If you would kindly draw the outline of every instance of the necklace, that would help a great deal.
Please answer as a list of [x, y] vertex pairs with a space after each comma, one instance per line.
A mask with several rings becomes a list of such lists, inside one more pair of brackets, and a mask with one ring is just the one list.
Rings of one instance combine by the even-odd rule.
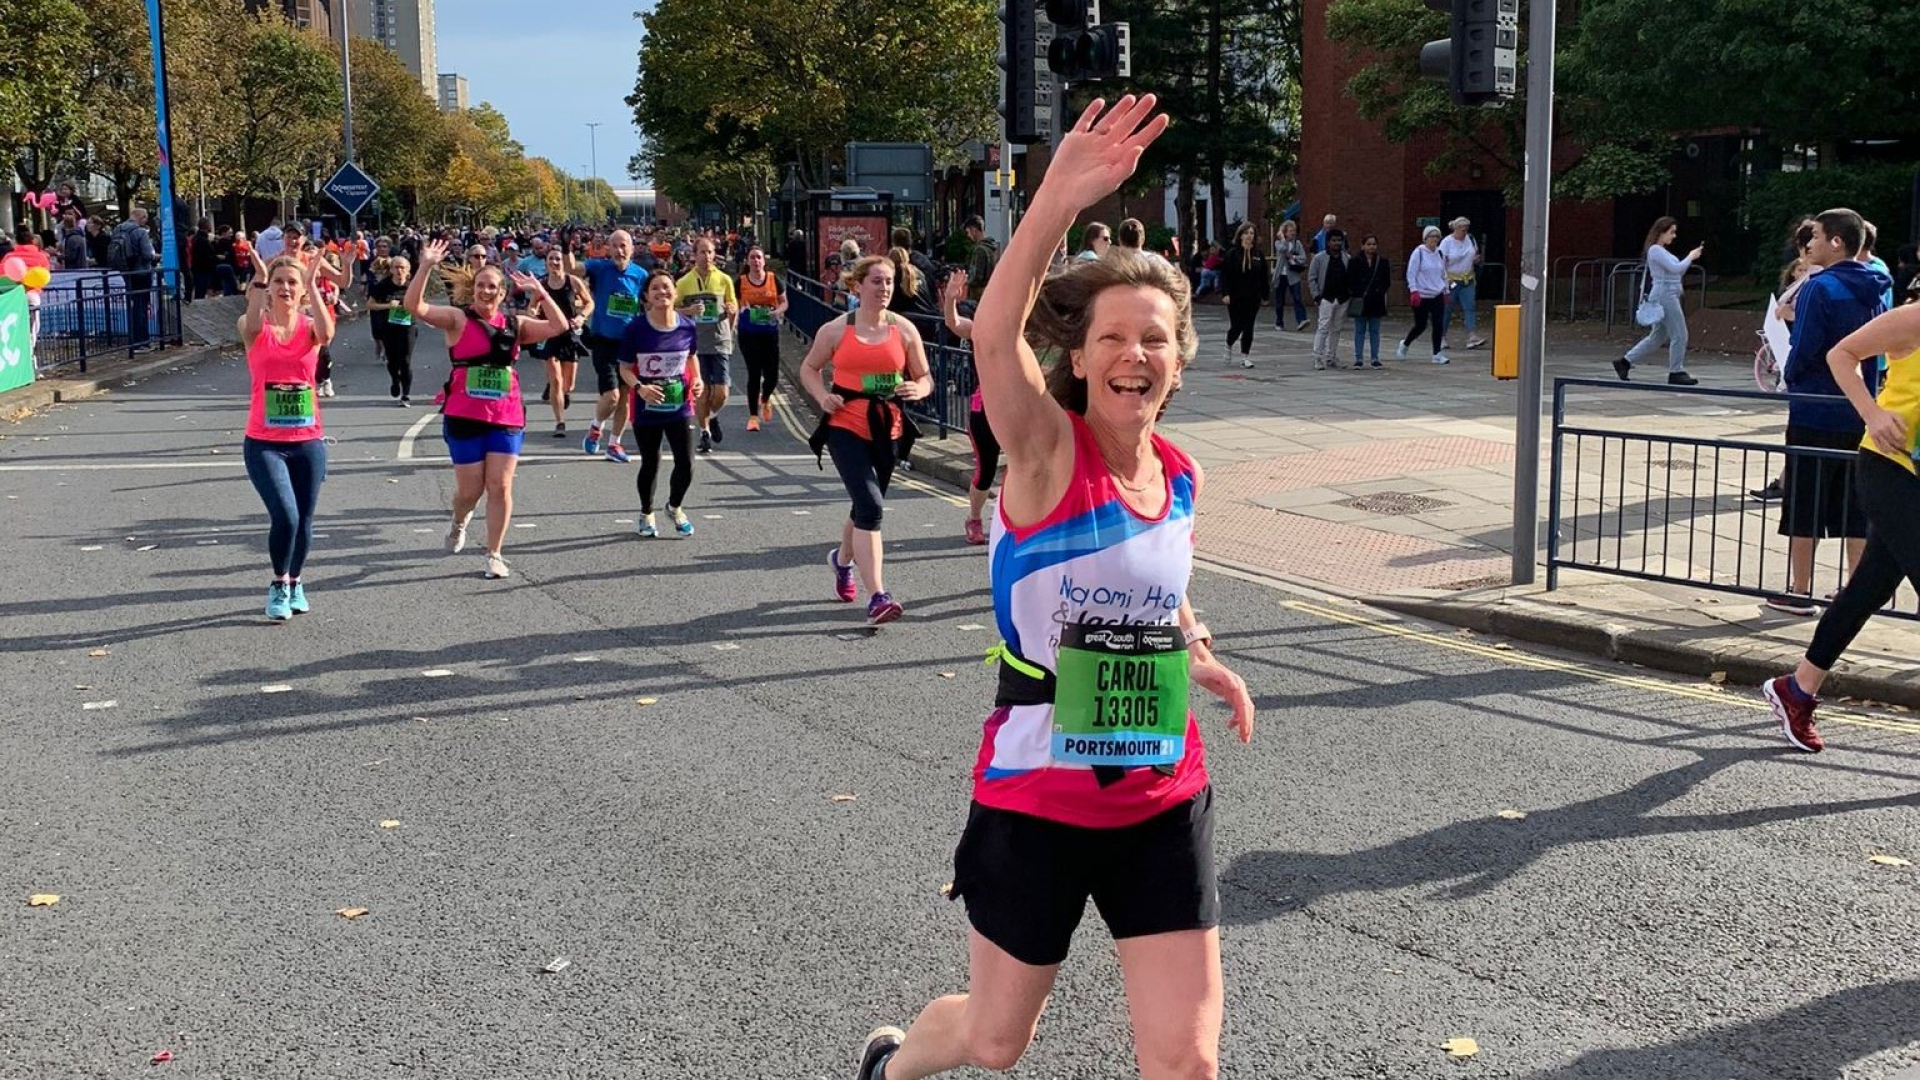
[[1137, 486], [1129, 483], [1110, 471], [1113, 481], [1125, 490], [1138, 494], [1143, 494], [1162, 478], [1160, 468], [1156, 467], [1152, 476], [1147, 480]]

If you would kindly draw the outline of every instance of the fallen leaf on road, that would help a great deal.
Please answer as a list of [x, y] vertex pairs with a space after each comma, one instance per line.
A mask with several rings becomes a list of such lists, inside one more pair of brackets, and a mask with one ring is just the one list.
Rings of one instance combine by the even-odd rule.
[[174, 1061], [174, 1055], [171, 1050], [164, 1049], [155, 1053], [150, 1059], [150, 1064], [158, 1065], [168, 1063]]
[[28, 899], [27, 903], [29, 907], [49, 907], [55, 905], [61, 900], [61, 896], [57, 894], [33, 894]]
[[102, 710], [116, 708], [119, 704], [116, 698], [107, 700], [87, 702], [83, 703], [83, 710], [90, 711]]
[[401, 822], [396, 819], [386, 819], [379, 822], [379, 827], [383, 829], [395, 829], [401, 826]]
[[1518, 821], [1526, 819], [1528, 815], [1526, 812], [1516, 809], [1503, 809], [1498, 812], [1497, 816], [1502, 819]]
[[88, 651], [89, 657], [104, 657], [110, 655], [110, 651], [105, 648], [99, 648]]
[[806, 510], [795, 510], [791, 512], [795, 516], [810, 516], [810, 510]]
[[1715, 685], [1724, 685], [1727, 681], [1728, 675], [1726, 671], [1722, 670], [1711, 672], [1708, 678], [1708, 682]]
[[570, 960], [564, 957], [559, 957], [552, 960], [540, 969], [543, 973], [552, 974], [558, 974], [570, 966]]
[[397, 484], [401, 481], [397, 478], [388, 478], [386, 482], [390, 484]]
[[1462, 627], [1455, 631], [1456, 636], [1467, 637], [1471, 637], [1476, 636], [1475, 631], [1470, 628]]
[[263, 694], [275, 694], [289, 692], [294, 688], [287, 684], [272, 684], [260, 686], [260, 692]]
[[657, 704], [659, 699], [656, 697], [646, 696], [648, 697], [640, 697], [635, 699], [635, 703], [642, 706], [649, 706]]
[[336, 910], [336, 914], [348, 920], [355, 920], [369, 913], [368, 909], [361, 907], [346, 907]]
[[942, 885], [939, 890], [941, 897], [950, 899], [952, 895], [954, 887], [952, 881]]
[[1492, 646], [1495, 650], [1504, 651], [1510, 651], [1514, 648], [1509, 642], [1495, 642]]
[[1450, 1057], [1459, 1058], [1473, 1057], [1479, 1053], [1479, 1045], [1475, 1039], [1466, 1037], [1460, 1037], [1447, 1040], [1440, 1045], [1447, 1052]]
[[451, 676], [453, 672], [447, 669], [429, 669], [421, 672], [421, 677], [428, 678], [435, 678]]
[[158, 545], [154, 544], [150, 544], [146, 545], [143, 545], [135, 549], [136, 552], [145, 552], [155, 550]]
[[83, 552], [95, 552], [103, 550], [103, 545], [87, 545], [79, 549]]
[[830, 801], [837, 803], [846, 803], [856, 801], [857, 795], [849, 793], [843, 793], [841, 794], [834, 794], [829, 796]]
[[1893, 867], [1907, 867], [1913, 865], [1910, 861], [1902, 857], [1880, 854], [1869, 856], [1869, 862], [1878, 865]]
[[572, 658], [573, 662], [578, 663], [586, 663], [597, 662], [601, 659], [597, 656], [587, 655], [577, 656]]
[[963, 623], [956, 627], [960, 630], [967, 631], [976, 631], [985, 629], [985, 625], [974, 623]]
[[729, 642], [712, 643], [712, 648], [717, 651], [735, 651], [741, 648], [740, 644]]
[[939, 677], [943, 679], [952, 679], [956, 677], [956, 673], [952, 672], [940, 672]]

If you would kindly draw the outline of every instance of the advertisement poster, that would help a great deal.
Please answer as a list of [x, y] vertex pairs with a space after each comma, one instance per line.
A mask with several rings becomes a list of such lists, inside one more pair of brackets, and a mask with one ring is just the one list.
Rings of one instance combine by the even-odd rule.
[[33, 381], [34, 371], [26, 288], [14, 287], [0, 292], [0, 392], [26, 385]]
[[888, 219], [883, 215], [864, 213], [832, 214], [823, 212], [818, 219], [820, 281], [830, 281], [835, 273], [828, 268], [828, 258], [837, 259], [842, 242], [849, 238], [855, 240], [862, 254], [885, 254], [891, 233]]

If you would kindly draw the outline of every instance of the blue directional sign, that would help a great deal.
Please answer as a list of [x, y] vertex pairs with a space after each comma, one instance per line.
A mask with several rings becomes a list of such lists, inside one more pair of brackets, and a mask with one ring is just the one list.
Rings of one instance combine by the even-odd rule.
[[322, 191], [350, 215], [357, 215], [377, 196], [381, 186], [352, 162], [346, 162], [323, 186]]

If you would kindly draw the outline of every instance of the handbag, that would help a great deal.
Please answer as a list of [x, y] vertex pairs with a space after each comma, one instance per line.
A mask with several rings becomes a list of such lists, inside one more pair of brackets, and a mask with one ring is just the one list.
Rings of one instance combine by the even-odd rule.
[[1651, 276], [1649, 272], [1648, 284], [1635, 310], [1635, 321], [1640, 326], [1650, 328], [1660, 323], [1665, 317], [1664, 306], [1651, 297]]

